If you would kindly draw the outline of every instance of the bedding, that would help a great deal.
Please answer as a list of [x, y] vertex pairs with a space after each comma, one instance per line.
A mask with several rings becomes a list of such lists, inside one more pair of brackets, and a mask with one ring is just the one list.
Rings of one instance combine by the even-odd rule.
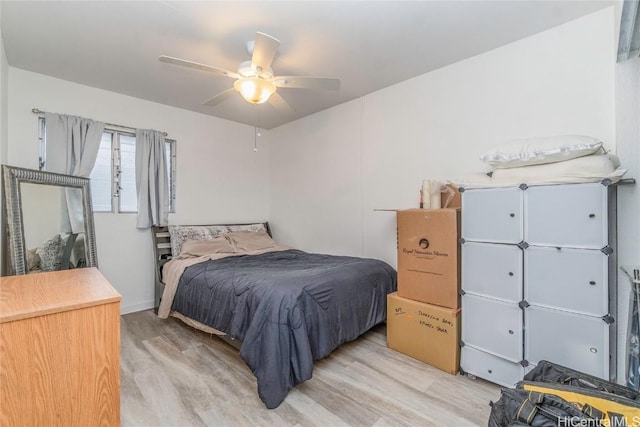
[[230, 232], [225, 234], [225, 236], [233, 246], [237, 252], [245, 252], [270, 248], [277, 246], [277, 245], [265, 231], [251, 232], [253, 231], [238, 231], [236, 232]]
[[565, 161], [531, 166], [503, 169], [496, 169], [491, 176], [480, 173], [472, 174], [454, 179], [453, 182], [460, 187], [467, 188], [502, 187], [507, 186], [517, 186], [521, 184], [534, 185], [564, 184], [575, 183], [598, 182], [608, 178], [613, 183], [618, 182], [627, 171], [620, 167], [620, 162], [617, 156], [610, 154], [599, 155], [595, 154]]
[[513, 140], [496, 147], [480, 156], [480, 160], [496, 168], [509, 168], [538, 165], [569, 160], [597, 153], [603, 151], [603, 144], [600, 140], [588, 136], [576, 135], [558, 135], [554, 136]]
[[172, 256], [175, 257], [179, 256], [182, 250], [182, 245], [188, 240], [211, 240], [218, 234], [215, 234], [210, 226], [170, 226], [168, 228], [171, 238], [171, 246]]
[[608, 177], [613, 182], [617, 182], [627, 170], [620, 169], [620, 162], [617, 156], [610, 154], [592, 155], [561, 162], [510, 169], [498, 169], [493, 172], [492, 179], [498, 182], [514, 182], [532, 184], [578, 183], [583, 182], [597, 182]]
[[251, 369], [258, 381], [258, 394], [268, 408], [275, 408], [282, 402], [292, 387], [311, 378], [314, 361], [325, 357], [341, 344], [355, 339], [372, 327], [386, 319], [386, 294], [396, 291], [396, 271], [386, 263], [378, 260], [307, 253], [284, 246], [274, 246], [235, 254], [215, 253], [197, 257], [182, 256], [165, 264], [166, 285], [158, 313], [159, 317], [167, 317], [170, 311], [216, 329], [242, 341], [240, 355]]
[[171, 250], [173, 257], [177, 257], [181, 252], [182, 246], [186, 240], [210, 240], [222, 234], [231, 232], [242, 231], [266, 231], [264, 224], [259, 223], [257, 224], [226, 225], [171, 225], [167, 227], [170, 234]]
[[32, 248], [34, 249], [29, 249], [27, 253], [27, 266], [28, 270], [26, 271], [30, 271], [41, 270], [41, 260], [39, 255], [37, 252], [37, 248]]
[[74, 261], [77, 261], [73, 257], [78, 234], [63, 233], [55, 235], [46, 241], [39, 247], [28, 250], [27, 255], [28, 272], [55, 271], [63, 269], [74, 268], [78, 266]]
[[184, 258], [189, 257], [203, 256], [209, 253], [232, 253], [236, 252], [234, 248], [227, 238], [223, 235], [220, 235], [208, 240], [186, 240], [181, 247], [180, 256]]
[[45, 242], [39, 247], [36, 249], [36, 253], [40, 258], [40, 266], [41, 270], [47, 272], [61, 270], [63, 255], [66, 245], [66, 240], [61, 235], [57, 234]]

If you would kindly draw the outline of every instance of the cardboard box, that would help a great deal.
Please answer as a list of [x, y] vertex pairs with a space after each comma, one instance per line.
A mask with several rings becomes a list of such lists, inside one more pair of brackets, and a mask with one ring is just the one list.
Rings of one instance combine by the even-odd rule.
[[455, 374], [459, 371], [460, 351], [460, 309], [450, 309], [403, 298], [398, 296], [396, 292], [387, 296], [387, 343], [388, 347], [438, 368], [451, 374]]
[[398, 246], [398, 295], [405, 298], [456, 309], [460, 307], [460, 248], [459, 241], [460, 219], [461, 211], [457, 208], [432, 210], [418, 209], [397, 210]]

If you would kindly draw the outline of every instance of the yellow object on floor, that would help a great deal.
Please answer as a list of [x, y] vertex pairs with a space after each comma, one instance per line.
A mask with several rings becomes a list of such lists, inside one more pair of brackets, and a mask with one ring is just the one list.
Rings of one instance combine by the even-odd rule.
[[609, 393], [590, 389], [551, 383], [547, 383], [523, 381], [519, 383], [517, 387], [529, 391], [556, 395], [569, 402], [577, 405], [583, 412], [589, 413], [583, 409], [587, 405], [603, 413], [601, 426], [633, 426], [640, 425], [640, 402]]

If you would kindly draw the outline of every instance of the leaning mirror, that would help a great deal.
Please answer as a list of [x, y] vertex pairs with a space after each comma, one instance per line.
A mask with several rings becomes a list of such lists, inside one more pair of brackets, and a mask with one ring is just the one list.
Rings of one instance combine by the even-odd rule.
[[16, 275], [65, 269], [97, 266], [97, 260], [94, 225], [89, 179], [80, 177], [2, 165], [5, 201], [7, 240], [9, 244], [5, 274]]

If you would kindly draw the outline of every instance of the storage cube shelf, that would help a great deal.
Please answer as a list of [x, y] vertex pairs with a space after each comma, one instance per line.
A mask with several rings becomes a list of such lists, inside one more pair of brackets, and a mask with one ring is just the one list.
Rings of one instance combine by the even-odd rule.
[[616, 290], [615, 227], [616, 187], [602, 183], [529, 186], [462, 190], [462, 337], [461, 370], [510, 388], [534, 365], [545, 359], [609, 380], [615, 379], [615, 312]]
[[466, 262], [462, 264], [462, 276], [466, 278], [464, 291], [471, 293], [518, 303], [522, 300], [523, 296], [522, 282], [523, 278], [523, 259], [521, 250], [517, 245], [496, 244], [473, 242], [464, 243], [462, 251]]
[[466, 240], [470, 241], [517, 244], [523, 240], [523, 213], [522, 192], [520, 188], [499, 188], [481, 189], [463, 192], [462, 196], [463, 210], [467, 209], [467, 215], [463, 215], [462, 222], [462, 237]]
[[524, 252], [524, 297], [527, 302], [533, 305], [561, 310], [567, 310], [593, 316], [603, 316], [609, 313], [608, 294], [608, 265], [610, 257], [599, 250], [530, 246]]

